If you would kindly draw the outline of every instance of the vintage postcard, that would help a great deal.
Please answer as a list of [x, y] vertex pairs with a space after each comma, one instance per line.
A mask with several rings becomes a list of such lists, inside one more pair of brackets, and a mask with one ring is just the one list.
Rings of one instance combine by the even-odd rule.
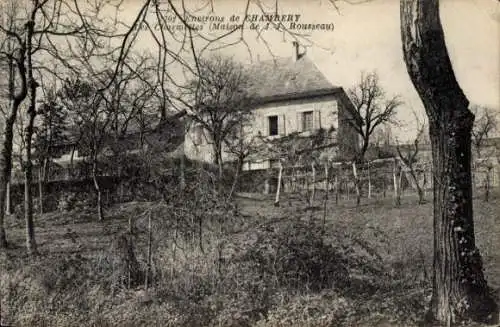
[[0, 272], [0, 326], [227, 326], [283, 327], [288, 326], [493, 326], [499, 323], [500, 287], [500, 36], [500, 2], [491, 0], [174, 0], [0, 0]]

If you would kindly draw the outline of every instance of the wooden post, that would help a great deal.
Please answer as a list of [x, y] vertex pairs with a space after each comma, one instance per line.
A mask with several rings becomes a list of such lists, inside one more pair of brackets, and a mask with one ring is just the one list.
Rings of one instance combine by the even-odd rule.
[[145, 289], [147, 290], [150, 284], [151, 265], [152, 255], [152, 228], [151, 219], [152, 213], [150, 210], [148, 217], [148, 239], [147, 260], [147, 269], [145, 279]]
[[310, 206], [312, 207], [314, 203], [315, 198], [315, 194], [316, 178], [316, 171], [314, 163], [311, 164], [312, 170], [312, 188], [310, 200]]
[[386, 198], [387, 183], [385, 175], [385, 171], [382, 179], [383, 185], [383, 198]]
[[11, 209], [11, 183], [10, 179], [7, 183], [6, 188], [6, 214], [11, 214], [12, 210]]
[[396, 206], [399, 206], [401, 204], [400, 199], [400, 191], [401, 177], [401, 173], [399, 173], [399, 184], [398, 181], [398, 177], [399, 167], [395, 158], [394, 160], [393, 173], [394, 193], [395, 202]]
[[358, 207], [360, 203], [361, 191], [360, 193], [359, 179], [355, 162], [352, 163], [352, 164], [354, 179], [356, 195], [356, 204]]
[[277, 185], [276, 194], [274, 205], [277, 206], [279, 206], [280, 198], [281, 184], [282, 180], [282, 176], [283, 166], [281, 161], [280, 159], [279, 165], [279, 169]]
[[44, 198], [43, 191], [43, 182], [42, 171], [42, 167], [40, 166], [38, 170], [38, 184], [39, 202], [39, 213], [40, 215], [43, 214], [44, 210], [43, 205], [44, 207], [44, 201], [43, 196]]
[[326, 192], [329, 188], [329, 171], [328, 162], [325, 162], [324, 168], [325, 170], [325, 190]]
[[327, 208], [329, 191], [329, 179], [328, 162], [326, 162], [325, 165], [325, 193], [323, 209], [323, 225], [322, 227], [324, 232], [325, 224], [326, 226]]
[[341, 169], [342, 169], [341, 165], [339, 165], [337, 175], [335, 177], [335, 181], [336, 199], [336, 203], [337, 205], [339, 201], [340, 191], [340, 183], [339, 179], [341, 175]]
[[393, 185], [394, 193], [394, 198], [396, 198], [398, 187], [396, 176], [396, 159], [394, 159], [394, 162], [392, 168], [392, 179], [394, 186]]
[[270, 192], [269, 177], [266, 177], [265, 181], [264, 190], [264, 194], [269, 194]]
[[367, 164], [368, 181], [368, 198], [371, 199], [372, 187], [371, 180], [370, 163], [369, 161]]
[[338, 175], [336, 175], [335, 178], [335, 200], [336, 204], [338, 204], [339, 198], [339, 186]]

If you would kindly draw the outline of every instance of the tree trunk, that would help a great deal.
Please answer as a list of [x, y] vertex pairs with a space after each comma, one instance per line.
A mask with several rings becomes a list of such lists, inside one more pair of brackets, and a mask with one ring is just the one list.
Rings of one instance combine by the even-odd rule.
[[410, 169], [410, 174], [415, 184], [415, 188], [416, 187], [419, 200], [418, 204], [423, 204], [424, 202], [424, 195], [423, 186], [420, 186], [416, 171], [415, 172], [415, 167], [412, 165], [411, 167], [407, 167]]
[[92, 166], [92, 176], [95, 192], [96, 190], [97, 202], [97, 208], [98, 220], [103, 222], [104, 218], [104, 217], [102, 205], [102, 194], [100, 186], [98, 181], [97, 174], [97, 159], [95, 155], [94, 156]]
[[218, 182], [220, 187], [222, 186], [223, 168], [222, 155], [222, 141], [219, 142], [216, 136], [214, 134], [213, 139], [214, 143], [213, 144], [214, 158], [214, 163], [217, 167], [218, 171], [218, 178], [219, 178]]
[[7, 245], [6, 235], [4, 226], [5, 210], [7, 191], [7, 183], [9, 183], [9, 179], [11, 174], [12, 164], [12, 151], [13, 129], [13, 125], [17, 112], [17, 108], [12, 108], [10, 117], [6, 120], [3, 145], [2, 149], [0, 153], [0, 186], [0, 248], [5, 248]]
[[235, 174], [232, 186], [230, 192], [228, 196], [228, 199], [231, 199], [233, 195], [236, 191], [236, 189], [241, 171], [242, 171], [243, 164], [243, 160], [240, 158], [237, 165]]
[[182, 153], [180, 159], [180, 167], [179, 184], [181, 192], [184, 192], [186, 186], [185, 173], [185, 157], [184, 153]]
[[498, 306], [490, 295], [483, 273], [482, 260], [475, 243], [472, 200], [471, 165], [471, 132], [475, 116], [468, 110], [468, 101], [456, 80], [446, 47], [439, 15], [439, 2], [435, 0], [401, 0], [401, 31], [404, 57], [409, 75], [424, 105], [429, 121], [429, 127], [433, 160], [434, 230], [433, 293], [428, 318], [450, 325], [470, 319], [483, 322], [492, 322], [498, 318]]
[[[34, 120], [36, 114], [35, 109], [36, 93], [35, 87], [34, 85], [30, 87], [29, 98], [30, 96], [29, 118], [28, 125], [25, 132], [25, 151], [24, 174], [25, 178], [24, 185], [24, 203], [25, 211], [26, 233], [26, 245], [28, 253], [32, 255], [37, 254], [37, 248], [35, 238], [33, 216], [33, 197], [31, 184], [33, 180], [33, 169], [31, 155], [31, 148]], [[34, 84], [33, 80], [29, 83]]]
[[484, 201], [487, 202], [489, 201], [490, 189], [490, 176], [492, 169], [491, 165], [490, 167], [489, 165], [486, 169], [485, 187], [485, 194]]
[[[3, 132], [4, 136], [0, 153], [0, 248], [4, 248], [7, 246], [7, 242], [4, 223], [6, 208], [6, 201], [10, 201], [10, 192], [7, 192], [7, 183], [10, 183], [11, 178], [12, 162], [13, 132], [13, 128], [20, 105], [25, 98], [27, 93], [24, 71], [25, 69], [24, 65], [17, 65], [20, 71], [22, 84], [20, 93], [18, 95], [14, 95], [14, 83], [15, 71], [12, 62], [9, 62], [9, 73], [10, 95], [11, 99], [10, 104], [10, 111], [8, 116], [5, 121], [5, 126]], [[9, 198], [7, 199], [7, 193], [9, 193]]]
[[32, 160], [31, 156], [32, 138], [34, 131], [34, 121], [36, 114], [36, 90], [38, 85], [33, 76], [33, 66], [31, 54], [32, 46], [32, 38], [34, 31], [35, 22], [31, 20], [26, 25], [27, 32], [26, 37], [27, 61], [27, 78], [29, 103], [28, 112], [28, 124], [25, 131], [25, 154], [26, 156], [24, 165], [25, 173], [25, 209], [26, 231], [26, 244], [28, 252], [31, 256], [37, 254], [37, 249], [35, 237], [33, 218], [33, 198], [31, 184], [33, 180], [32, 173]]

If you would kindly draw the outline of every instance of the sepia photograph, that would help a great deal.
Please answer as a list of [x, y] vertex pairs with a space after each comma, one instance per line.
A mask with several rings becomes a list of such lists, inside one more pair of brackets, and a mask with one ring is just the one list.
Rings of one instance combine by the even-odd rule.
[[500, 326], [500, 39], [500, 0], [0, 0], [0, 327], [405, 327]]

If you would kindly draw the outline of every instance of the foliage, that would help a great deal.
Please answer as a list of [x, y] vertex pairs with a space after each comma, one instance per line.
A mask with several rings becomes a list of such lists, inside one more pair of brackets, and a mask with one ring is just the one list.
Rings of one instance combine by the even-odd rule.
[[[391, 203], [370, 204], [357, 210], [341, 205], [332, 210], [325, 227], [314, 217], [309, 220], [304, 219], [301, 204], [295, 201], [289, 209], [272, 207], [272, 201], [239, 199], [227, 207], [212, 187], [197, 189], [193, 183], [184, 197], [171, 195], [168, 203], [152, 202], [133, 202], [110, 208], [111, 219], [98, 226], [82, 211], [46, 214], [39, 221], [42, 257], [27, 265], [14, 248], [0, 258], [3, 269], [0, 273], [3, 301], [3, 323], [27, 326], [75, 326], [251, 326], [266, 327], [289, 326], [370, 326], [376, 323], [392, 326], [416, 326], [428, 306], [430, 278], [424, 271], [430, 271], [432, 247], [432, 222], [427, 218], [432, 210], [431, 205], [393, 207]], [[132, 218], [134, 231], [131, 238], [138, 270], [144, 272], [148, 211], [153, 211], [153, 283], [147, 291], [142, 288], [139, 274], [135, 287], [128, 288], [128, 272], [120, 258], [129, 252], [112, 245], [128, 228], [128, 220]], [[497, 261], [498, 225], [495, 220], [498, 202], [492, 202], [481, 207], [477, 214], [484, 223], [477, 228], [478, 242], [485, 255], [485, 270], [498, 286]], [[197, 226], [201, 220], [203, 228], [203, 253], [198, 245]], [[223, 240], [221, 258], [217, 249]], [[225, 222], [220, 235], [219, 222]], [[209, 177], [200, 172], [199, 179]], [[218, 273], [220, 261], [222, 265], [222, 274]], [[78, 248], [81, 254], [70, 254]]]

